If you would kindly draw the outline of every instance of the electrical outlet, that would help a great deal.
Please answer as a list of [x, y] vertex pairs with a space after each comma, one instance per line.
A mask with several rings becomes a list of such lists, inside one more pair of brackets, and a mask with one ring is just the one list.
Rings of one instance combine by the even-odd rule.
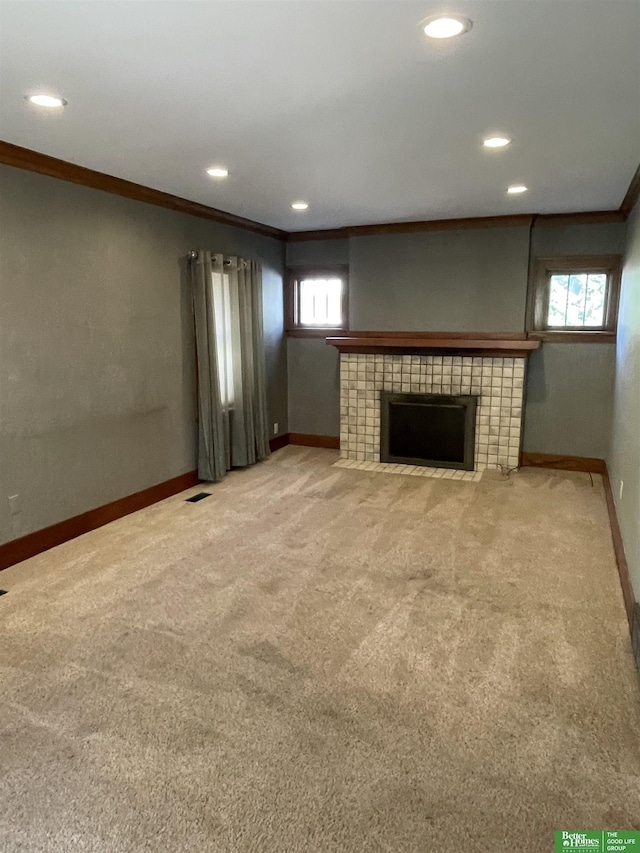
[[621, 479], [620, 483], [619, 492], [619, 499], [622, 500], [623, 495], [624, 483]]
[[7, 497], [9, 508], [10, 515], [14, 516], [18, 515], [21, 511], [21, 505], [19, 495], [15, 494]]
[[273, 434], [277, 436], [279, 424], [278, 423], [274, 423], [273, 426]]

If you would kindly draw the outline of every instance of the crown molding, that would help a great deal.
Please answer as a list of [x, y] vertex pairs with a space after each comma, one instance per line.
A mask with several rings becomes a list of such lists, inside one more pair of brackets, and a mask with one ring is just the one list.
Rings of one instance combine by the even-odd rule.
[[348, 226], [340, 228], [309, 231], [289, 232], [287, 242], [300, 242], [314, 240], [339, 239], [362, 236], [472, 229], [507, 227], [528, 227], [534, 222], [539, 225], [588, 224], [616, 222], [623, 222], [625, 218], [624, 214], [618, 210], [576, 212], [555, 214], [526, 214], [403, 222], [384, 223], [360, 226]]
[[640, 198], [640, 165], [634, 176], [619, 210], [589, 211], [552, 214], [523, 214], [381, 223], [304, 231], [289, 232], [196, 202], [81, 166], [35, 151], [0, 140], [0, 163], [179, 212], [185, 214], [258, 233], [264, 236], [290, 242], [337, 239], [362, 236], [505, 227], [530, 227], [532, 223], [539, 225], [588, 224], [624, 222]]
[[124, 197], [226, 225], [240, 228], [284, 241], [288, 233], [273, 227], [148, 187], [84, 167], [0, 140], [0, 163]]
[[640, 164], [636, 170], [620, 207], [620, 212], [623, 214], [625, 219], [630, 215], [640, 198]]
[[606, 210], [602, 211], [592, 211], [550, 214], [538, 214], [534, 216], [535, 224], [544, 225], [585, 224], [620, 223], [625, 221], [624, 214], [619, 210]]
[[306, 231], [290, 232], [287, 238], [289, 242], [297, 242], [313, 240], [340, 239], [351, 237], [435, 231], [503, 227], [528, 227], [533, 219], [532, 215], [516, 215], [434, 220], [383, 223]]

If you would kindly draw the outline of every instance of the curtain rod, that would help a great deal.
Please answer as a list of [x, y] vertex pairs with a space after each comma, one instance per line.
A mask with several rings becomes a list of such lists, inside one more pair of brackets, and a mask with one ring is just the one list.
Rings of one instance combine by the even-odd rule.
[[[188, 259], [191, 260], [195, 260], [198, 256], [198, 251], [196, 250], [190, 250], [188, 254]], [[231, 265], [231, 261], [230, 260], [226, 260], [222, 262], [227, 266]], [[246, 263], [246, 259], [238, 259], [244, 263]]]

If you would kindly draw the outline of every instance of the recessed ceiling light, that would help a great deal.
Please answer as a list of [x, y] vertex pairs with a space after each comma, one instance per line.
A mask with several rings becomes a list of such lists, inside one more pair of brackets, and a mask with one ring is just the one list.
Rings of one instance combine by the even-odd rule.
[[483, 146], [489, 148], [501, 148], [507, 146], [511, 143], [511, 138], [504, 136], [493, 136], [484, 139]]
[[206, 170], [208, 175], [212, 177], [221, 178], [227, 177], [229, 173], [227, 169], [223, 167], [211, 167]]
[[507, 193], [510, 194], [520, 194], [526, 192], [528, 188], [525, 185], [519, 184], [515, 185], [508, 186]]
[[302, 201], [298, 201], [291, 204], [292, 209], [300, 211], [308, 209], [309, 206], [307, 202]]
[[33, 94], [35, 95], [25, 96], [25, 99], [31, 103], [38, 106], [48, 108], [59, 108], [67, 105], [67, 101], [59, 97], [43, 94]]
[[423, 28], [425, 35], [431, 38], [438, 39], [444, 39], [451, 38], [469, 31], [472, 26], [472, 21], [468, 18], [458, 15], [439, 15], [429, 18], [423, 22]]

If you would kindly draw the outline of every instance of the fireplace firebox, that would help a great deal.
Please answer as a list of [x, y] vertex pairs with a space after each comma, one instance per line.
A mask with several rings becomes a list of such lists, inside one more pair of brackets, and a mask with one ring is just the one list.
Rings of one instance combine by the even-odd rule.
[[380, 461], [385, 462], [467, 470], [474, 470], [475, 434], [477, 395], [448, 395], [405, 393], [395, 393], [382, 391], [380, 401]]

